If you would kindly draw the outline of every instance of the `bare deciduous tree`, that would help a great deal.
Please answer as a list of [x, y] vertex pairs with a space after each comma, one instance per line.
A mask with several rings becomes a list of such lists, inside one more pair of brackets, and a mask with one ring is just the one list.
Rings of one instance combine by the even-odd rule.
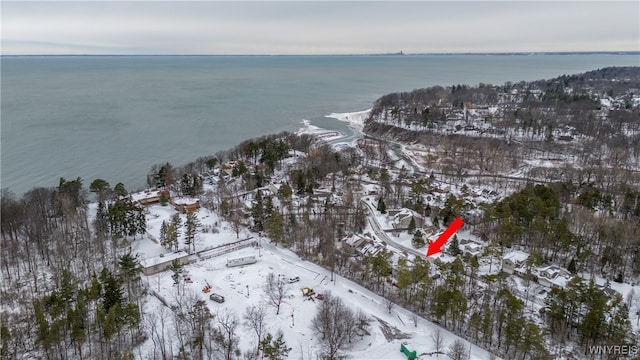
[[465, 342], [459, 339], [457, 339], [450, 345], [448, 349], [447, 356], [453, 360], [464, 360], [468, 358], [467, 349]]
[[242, 215], [240, 211], [240, 209], [235, 209], [230, 212], [230, 213], [227, 219], [230, 223], [232, 229], [235, 233], [236, 234], [236, 238], [239, 239], [239, 234], [240, 232], [243, 228], [244, 227]]
[[265, 285], [263, 288], [270, 304], [275, 307], [277, 311], [275, 315], [278, 315], [281, 304], [288, 291], [288, 287], [284, 280], [276, 277], [274, 273], [269, 273], [267, 276], [267, 280]]
[[223, 359], [230, 360], [240, 355], [240, 351], [238, 347], [239, 339], [236, 334], [236, 330], [239, 324], [239, 320], [235, 313], [228, 309], [224, 309], [216, 313], [215, 318], [216, 326], [213, 332], [213, 338], [216, 345], [216, 350], [222, 354]]
[[264, 308], [260, 306], [252, 305], [249, 308], [248, 306], [244, 315], [244, 324], [246, 328], [251, 329], [256, 333], [257, 339], [256, 353], [259, 354], [260, 342], [263, 336], [266, 329], [266, 325], [265, 318], [266, 312]]
[[385, 300], [385, 306], [389, 314], [391, 314], [391, 312], [395, 305], [395, 296], [392, 295], [394, 294], [390, 294]]
[[432, 334], [432, 338], [435, 350], [435, 352], [437, 355], [442, 353], [443, 347], [443, 340], [442, 335], [440, 329], [437, 329], [435, 333]]
[[334, 297], [328, 292], [327, 292], [323, 301], [319, 303], [318, 311], [316, 315], [312, 320], [311, 325], [312, 329], [321, 337], [320, 341], [322, 344], [325, 358], [331, 360], [337, 359], [342, 351], [350, 341], [357, 329], [358, 324], [358, 320], [354, 312], [344, 304], [340, 298]]

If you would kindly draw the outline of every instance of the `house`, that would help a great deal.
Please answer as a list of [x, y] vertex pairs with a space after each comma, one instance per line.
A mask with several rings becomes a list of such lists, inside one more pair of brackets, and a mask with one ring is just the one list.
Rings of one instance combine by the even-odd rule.
[[373, 239], [370, 233], [366, 233], [365, 236], [358, 235], [354, 235], [347, 239], [346, 243], [354, 249], [358, 253], [363, 256], [370, 255], [372, 256], [385, 249], [383, 244], [374, 243]]
[[397, 230], [401, 230], [408, 229], [412, 218], [415, 223], [415, 228], [422, 228], [424, 225], [424, 218], [418, 213], [410, 209], [403, 208], [396, 210], [389, 210], [388, 214], [391, 219], [393, 228]]
[[195, 198], [179, 198], [171, 201], [175, 209], [180, 212], [185, 214], [190, 213], [197, 211], [200, 207], [200, 200]]
[[622, 296], [618, 291], [611, 289], [609, 284], [606, 284], [602, 286], [598, 286], [598, 288], [599, 288], [604, 292], [611, 298], [617, 297], [618, 296]]
[[170, 192], [167, 190], [147, 190], [139, 192], [130, 194], [132, 201], [144, 205], [160, 202], [162, 195], [166, 195], [165, 196], [168, 201], [170, 198]]
[[316, 189], [318, 190], [314, 190], [314, 193], [309, 195], [310, 199], [315, 203], [318, 204], [323, 204], [329, 199], [328, 201], [331, 201], [332, 194], [330, 191], [322, 189]]
[[225, 175], [229, 177], [233, 177], [233, 168], [237, 166], [238, 165], [238, 161], [232, 160], [229, 161], [224, 163], [220, 165], [220, 171]]
[[524, 274], [526, 272], [523, 267], [529, 255], [527, 253], [520, 251], [513, 251], [504, 255], [502, 259], [502, 271], [509, 274], [520, 273]]
[[468, 253], [472, 256], [480, 255], [483, 249], [482, 245], [476, 242], [470, 240], [466, 240], [462, 239], [464, 240], [460, 240], [460, 248], [463, 252], [464, 253]]
[[182, 250], [166, 254], [161, 254], [160, 256], [154, 257], [147, 259], [141, 261], [142, 270], [143, 274], [147, 275], [151, 275], [167, 270], [175, 259], [180, 265], [185, 265], [190, 262], [189, 258], [189, 254]]
[[434, 185], [433, 190], [435, 192], [446, 194], [450, 192], [451, 190], [451, 186], [447, 185], [441, 186]]
[[427, 238], [431, 238], [436, 234], [440, 231], [439, 230], [437, 226], [432, 225], [430, 226], [424, 226], [421, 228], [422, 234], [423, 232], [423, 237]]
[[278, 194], [279, 189], [280, 185], [269, 184], [267, 187], [267, 189], [271, 192], [273, 196], [277, 196]]
[[566, 284], [571, 278], [571, 273], [567, 270], [556, 265], [549, 265], [549, 266], [538, 268], [538, 283], [543, 286], [550, 288], [564, 288]]

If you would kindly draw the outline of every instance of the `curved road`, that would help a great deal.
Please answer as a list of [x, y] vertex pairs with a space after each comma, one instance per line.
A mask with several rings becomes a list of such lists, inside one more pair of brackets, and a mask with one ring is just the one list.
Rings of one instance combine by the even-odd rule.
[[426, 257], [426, 254], [422, 252], [412, 248], [407, 247], [395, 241], [382, 229], [375, 216], [375, 210], [372, 205], [368, 203], [364, 200], [360, 200], [368, 209], [371, 216], [368, 217], [368, 220], [371, 225], [374, 232], [378, 237], [386, 243], [399, 250], [404, 252], [413, 254], [417, 256], [423, 256], [430, 261], [434, 261], [433, 257]]

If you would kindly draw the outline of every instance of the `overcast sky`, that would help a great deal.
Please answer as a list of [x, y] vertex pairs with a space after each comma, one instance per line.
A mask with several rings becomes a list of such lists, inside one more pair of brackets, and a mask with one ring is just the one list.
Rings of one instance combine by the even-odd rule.
[[17, 54], [341, 54], [384, 53], [402, 51], [406, 53], [586, 51], [640, 51], [640, 1], [615, 2], [607, 1], [592, 2], [488, 1], [406, 2], [269, 2], [150, 1], [136, 2], [59, 2], [55, 1], [33, 2], [2, 0], [2, 54]]

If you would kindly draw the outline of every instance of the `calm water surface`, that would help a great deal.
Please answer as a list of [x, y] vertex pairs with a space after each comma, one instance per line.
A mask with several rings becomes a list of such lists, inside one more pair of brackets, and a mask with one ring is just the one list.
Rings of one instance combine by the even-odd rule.
[[322, 117], [333, 112], [347, 112], [367, 109], [379, 97], [387, 93], [437, 85], [517, 82], [549, 78], [611, 66], [640, 66], [639, 55], [450, 55], [390, 56], [166, 56], [1, 57], [1, 185], [19, 195], [35, 186], [56, 186], [59, 178], [83, 178], [86, 187], [94, 178], [102, 178], [113, 184], [123, 182], [129, 190], [144, 187], [147, 172], [153, 164], [167, 161], [179, 165], [233, 146], [245, 139], [283, 130], [298, 130], [304, 118], [323, 128], [342, 130], [345, 124]]

